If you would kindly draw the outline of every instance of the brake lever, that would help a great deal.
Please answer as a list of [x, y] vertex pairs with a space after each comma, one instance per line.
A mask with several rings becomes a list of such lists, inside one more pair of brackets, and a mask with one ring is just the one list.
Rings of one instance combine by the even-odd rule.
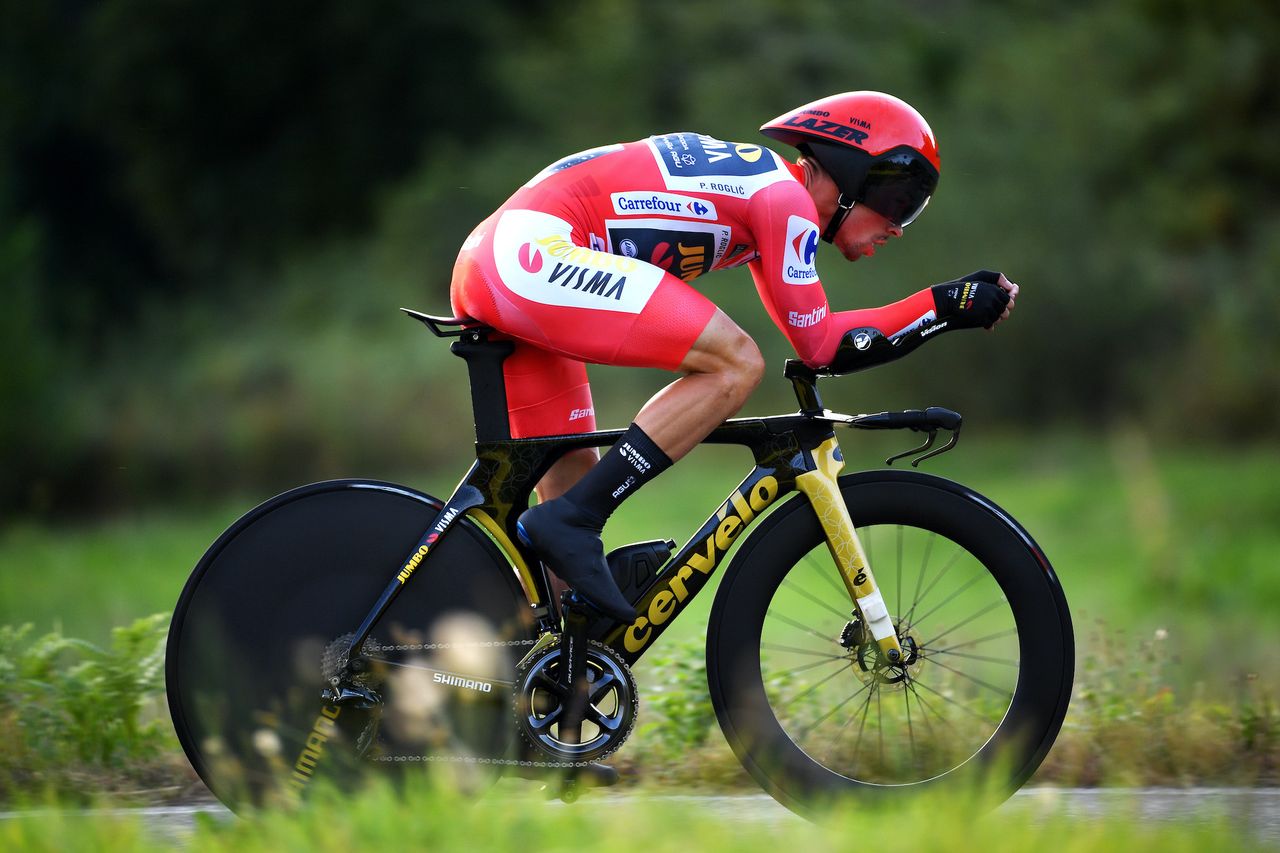
[[[912, 468], [918, 468], [921, 462], [949, 451], [955, 447], [958, 442], [960, 428], [956, 428], [952, 433], [950, 440], [944, 446], [926, 453], [911, 461]], [[934, 444], [937, 434], [937, 429], [930, 430], [927, 441], [919, 447], [890, 457], [886, 460], [886, 465], [890, 465], [897, 460], [924, 451], [928, 451]]]
[[[935, 429], [928, 432], [928, 438], [924, 444], [920, 446], [892, 456], [886, 460], [886, 465], [891, 465], [896, 461], [923, 451], [927, 451], [934, 443], [938, 431]], [[918, 466], [919, 458], [913, 462], [913, 467]], [[924, 456], [921, 459], [928, 457]]]

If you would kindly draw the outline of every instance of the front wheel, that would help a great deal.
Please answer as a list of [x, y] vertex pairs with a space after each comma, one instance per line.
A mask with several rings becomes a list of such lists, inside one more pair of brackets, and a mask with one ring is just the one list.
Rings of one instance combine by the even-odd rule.
[[1026, 781], [1046, 756], [1065, 716], [1074, 673], [1074, 639], [1064, 595], [1046, 558], [1031, 538], [996, 505], [955, 482], [914, 472], [878, 471], [840, 477], [841, 490], [905, 651], [901, 665], [886, 662], [855, 612], [830, 555], [821, 526], [807, 501], [798, 498], [779, 508], [742, 547], [722, 582], [711, 616], [707, 642], [709, 688], [722, 730], [745, 768], [779, 801], [802, 814], [851, 796], [892, 797], [928, 790], [973, 788], [1006, 796]]

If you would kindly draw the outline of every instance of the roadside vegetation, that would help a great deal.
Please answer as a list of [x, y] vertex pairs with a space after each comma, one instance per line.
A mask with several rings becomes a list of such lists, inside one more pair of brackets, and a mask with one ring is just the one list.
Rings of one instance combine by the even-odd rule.
[[[0, 627], [0, 675], [9, 687], [0, 696], [0, 800], [12, 802], [39, 790], [61, 799], [87, 802], [101, 795], [132, 801], [178, 801], [209, 797], [186, 764], [168, 719], [161, 671], [166, 617], [158, 614], [115, 631], [110, 647], [101, 647], [54, 633], [38, 637], [26, 628]], [[1280, 714], [1273, 685], [1249, 678], [1228, 691], [1201, 683], [1185, 690], [1172, 686], [1166, 636], [1137, 638], [1096, 625], [1092, 652], [1080, 660], [1073, 702], [1060, 738], [1032, 783], [1058, 785], [1175, 785], [1273, 786], [1280, 783]], [[758, 792], [758, 785], [742, 770], [720, 734], [707, 693], [701, 642], [690, 638], [658, 649], [639, 674], [642, 713], [635, 736], [611, 760], [629, 783], [666, 790]]]

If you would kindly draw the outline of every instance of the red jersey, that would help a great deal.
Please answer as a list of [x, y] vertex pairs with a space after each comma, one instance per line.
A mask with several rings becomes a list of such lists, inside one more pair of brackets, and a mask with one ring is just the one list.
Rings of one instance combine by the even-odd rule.
[[[832, 314], [815, 266], [819, 237], [817, 209], [802, 182], [802, 170], [761, 145], [722, 141], [699, 133], [677, 132], [588, 150], [562, 159], [542, 170], [470, 234], [459, 256], [453, 287], [454, 308], [523, 341], [571, 361], [677, 368], [716, 308], [687, 284], [707, 272], [748, 264], [766, 310], [803, 360], [814, 367], [827, 365], [848, 328], [875, 326], [892, 338], [935, 318], [933, 299], [927, 290], [891, 307]], [[521, 381], [550, 368], [544, 359], [515, 369]], [[548, 405], [552, 388], [538, 389], [523, 409]], [[564, 383], [567, 367], [558, 364], [554, 369]], [[512, 403], [513, 427], [519, 405]]]

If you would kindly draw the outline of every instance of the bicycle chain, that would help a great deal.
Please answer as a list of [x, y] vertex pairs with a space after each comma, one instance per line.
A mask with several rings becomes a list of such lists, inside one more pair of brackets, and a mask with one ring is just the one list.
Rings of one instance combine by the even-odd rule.
[[[474, 765], [497, 765], [507, 767], [544, 767], [568, 769], [593, 766], [594, 761], [529, 761], [518, 758], [485, 758], [477, 756], [379, 756], [368, 760], [386, 763], [402, 762], [443, 763]], [[368, 653], [391, 652], [433, 652], [439, 649], [464, 648], [496, 648], [534, 646], [536, 639], [516, 640], [486, 640], [480, 643], [371, 643], [367, 639], [362, 650]], [[351, 635], [347, 635], [346, 640], [351, 643]]]
[[[568, 770], [572, 768], [589, 767], [600, 760], [592, 761], [531, 761], [518, 758], [485, 758], [477, 756], [381, 756], [368, 760], [386, 763], [402, 762], [443, 763], [450, 765], [494, 765], [506, 767], [548, 767], [557, 770]], [[366, 640], [364, 651], [369, 653], [402, 652], [433, 652], [439, 649], [464, 648], [499, 648], [533, 646], [539, 641], [535, 639], [516, 640], [486, 640], [480, 643], [370, 643]]]
[[488, 641], [468, 643], [432, 643], [410, 644], [382, 644], [366, 642], [363, 648], [368, 651], [375, 652], [400, 651], [421, 651], [460, 648], [490, 648], [534, 645], [537, 641], [536, 639], [528, 639], [524, 640], [502, 641]]
[[491, 758], [468, 756], [411, 756], [383, 756], [367, 759], [371, 761], [389, 763], [395, 762], [452, 763], [551, 768], [564, 769], [589, 767], [598, 762], [599, 758], [594, 761], [562, 762]]

